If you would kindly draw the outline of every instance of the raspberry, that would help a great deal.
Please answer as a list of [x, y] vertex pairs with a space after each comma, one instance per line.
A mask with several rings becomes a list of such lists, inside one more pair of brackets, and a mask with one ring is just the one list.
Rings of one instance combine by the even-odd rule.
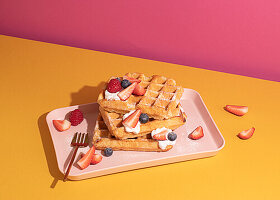
[[120, 91], [122, 88], [120, 81], [117, 79], [111, 79], [108, 84], [107, 86], [107, 90], [111, 93], [115, 93]]
[[84, 118], [83, 115], [83, 113], [78, 109], [76, 109], [72, 111], [71, 110], [69, 119], [71, 123], [71, 125], [76, 126], [82, 122]]

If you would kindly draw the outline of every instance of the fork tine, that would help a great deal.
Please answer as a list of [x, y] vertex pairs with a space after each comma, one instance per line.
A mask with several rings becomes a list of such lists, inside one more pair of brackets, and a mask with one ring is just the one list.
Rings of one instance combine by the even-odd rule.
[[84, 142], [85, 137], [85, 133], [83, 133], [81, 139], [80, 143], [83, 144]]
[[73, 139], [72, 139], [71, 143], [73, 146], [76, 142], [76, 140], [78, 132], [77, 131], [74, 135]]
[[79, 144], [80, 143], [81, 133], [78, 133], [78, 138], [76, 143]]
[[89, 140], [88, 136], [88, 132], [85, 137], [84, 146], [87, 146], [89, 142], [88, 140]]

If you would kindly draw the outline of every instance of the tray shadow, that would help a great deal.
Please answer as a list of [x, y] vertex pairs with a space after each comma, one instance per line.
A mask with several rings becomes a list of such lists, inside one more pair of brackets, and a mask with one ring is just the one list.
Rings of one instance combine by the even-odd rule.
[[[61, 173], [59, 169], [55, 152], [52, 140], [46, 120], [46, 115], [47, 117], [48, 112], [46, 112], [39, 117], [37, 121], [38, 126], [46, 158], [50, 174], [54, 179], [50, 186], [50, 188], [55, 188], [56, 185], [59, 180], [63, 180], [64, 174]], [[104, 85], [105, 82], [102, 82], [96, 86], [85, 86], [81, 88], [78, 92], [75, 92], [71, 93], [71, 101], [69, 106], [77, 105], [81, 104], [85, 104], [89, 103], [96, 102], [99, 94]], [[92, 132], [94, 128], [95, 127], [88, 127], [88, 132]], [[89, 125], [92, 124], [93, 123], [89, 123]]]

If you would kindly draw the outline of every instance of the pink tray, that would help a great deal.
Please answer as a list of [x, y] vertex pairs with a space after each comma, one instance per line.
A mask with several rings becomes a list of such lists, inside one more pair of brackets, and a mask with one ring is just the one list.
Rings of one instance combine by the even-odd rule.
[[[111, 157], [103, 157], [103, 161], [96, 165], [91, 165], [87, 168], [81, 171], [75, 163], [72, 168], [68, 178], [72, 180], [77, 180], [104, 175], [124, 171], [153, 166], [200, 158], [212, 156], [216, 155], [218, 151], [224, 147], [225, 142], [223, 137], [215, 124], [204, 103], [200, 95], [196, 91], [189, 89], [184, 89], [184, 93], [181, 100], [181, 104], [187, 115], [187, 121], [185, 125], [175, 130], [178, 137], [175, 146], [169, 152], [145, 152], [123, 151], [115, 151]], [[98, 103], [90, 103], [92, 104], [87, 104], [61, 108], [51, 111], [46, 117], [56, 154], [59, 170], [64, 174], [70, 159], [73, 149], [70, 145], [73, 136], [75, 132], [86, 132], [90, 133], [92, 137], [96, 119], [98, 114]], [[68, 112], [78, 108], [84, 113], [85, 119], [82, 123], [77, 126], [72, 126], [69, 130], [62, 132], [58, 132], [54, 127], [51, 120], [58, 119], [64, 119]], [[198, 140], [192, 140], [188, 138], [188, 134], [192, 132], [197, 126], [202, 126], [204, 131], [205, 136]], [[87, 148], [80, 148], [76, 157], [76, 162], [81, 152], [85, 152], [90, 148], [86, 147]], [[102, 153], [97, 150], [98, 155]]]

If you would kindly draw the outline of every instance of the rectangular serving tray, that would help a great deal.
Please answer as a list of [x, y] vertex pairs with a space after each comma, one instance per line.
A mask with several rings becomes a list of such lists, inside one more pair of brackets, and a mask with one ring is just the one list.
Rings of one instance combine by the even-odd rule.
[[[184, 89], [184, 92], [180, 102], [187, 116], [187, 123], [174, 131], [178, 135], [175, 146], [168, 152], [146, 152], [124, 151], [114, 151], [112, 156], [108, 157], [103, 156], [102, 161], [96, 165], [91, 165], [87, 168], [83, 170], [79, 169], [76, 163], [79, 158], [81, 153], [85, 153], [89, 148], [89, 147], [79, 149], [73, 166], [68, 177], [70, 180], [79, 180], [104, 175], [125, 171], [142, 168], [188, 160], [213, 156], [224, 147], [225, 142], [223, 137], [207, 109], [199, 93], [191, 89]], [[75, 132], [89, 133], [91, 139], [92, 138], [96, 120], [98, 115], [98, 103], [89, 103], [91, 104], [86, 104], [67, 107], [56, 109], [48, 113], [46, 119], [54, 146], [59, 170], [64, 174], [69, 163], [73, 150], [70, 144], [73, 136]], [[82, 123], [77, 126], [71, 126], [71, 128], [63, 132], [57, 131], [53, 125], [52, 120], [59, 119], [67, 119], [69, 112], [78, 108], [84, 113], [84, 119]], [[187, 137], [197, 126], [203, 126], [204, 137], [198, 140], [192, 140]], [[96, 150], [96, 153], [101, 154], [100, 150]]]

